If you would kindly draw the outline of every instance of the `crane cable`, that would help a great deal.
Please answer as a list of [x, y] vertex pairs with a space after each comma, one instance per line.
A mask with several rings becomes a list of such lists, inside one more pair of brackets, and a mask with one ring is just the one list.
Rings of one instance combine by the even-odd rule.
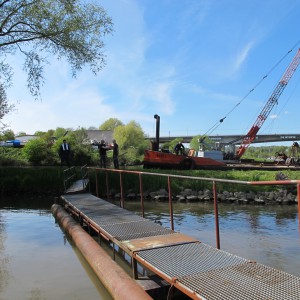
[[[284, 109], [293, 96], [300, 83], [300, 78], [296, 83], [288, 98], [287, 98], [285, 102], [277, 114], [278, 115], [280, 116], [282, 113]], [[271, 126], [273, 126], [273, 125], [277, 118], [276, 118], [272, 120], [269, 126], [265, 128], [264, 132], [265, 131], [267, 130], [265, 129], [269, 129], [267, 128]]]
[[232, 109], [222, 118], [211, 127], [204, 135], [205, 136], [211, 135], [212, 132], [215, 131], [228, 116], [229, 115], [249, 96], [250, 92], [251, 94], [263, 81], [263, 80], [267, 78], [270, 73], [272, 73], [275, 68], [289, 55], [300, 42], [300, 40], [299, 40], [273, 67], [269, 70], [266, 75], [262, 77], [252, 89], [248, 91], [248, 92]]

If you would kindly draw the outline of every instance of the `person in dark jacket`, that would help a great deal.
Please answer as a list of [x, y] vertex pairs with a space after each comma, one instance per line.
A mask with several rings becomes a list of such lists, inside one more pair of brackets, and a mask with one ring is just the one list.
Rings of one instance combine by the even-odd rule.
[[104, 140], [101, 140], [100, 144], [98, 144], [98, 148], [100, 157], [100, 167], [102, 168], [106, 168], [107, 155], [106, 152], [111, 149], [109, 146], [107, 146]]
[[181, 141], [179, 142], [178, 142], [174, 149], [175, 153], [177, 154], [175, 155], [180, 155], [178, 154], [182, 155], [184, 154], [185, 148]]
[[118, 158], [119, 154], [119, 148], [118, 143], [117, 145], [115, 138], [112, 142], [112, 143], [111, 147], [112, 145], [113, 155], [113, 159], [114, 167], [115, 169], [119, 169], [119, 162]]
[[70, 169], [70, 158], [71, 150], [70, 146], [64, 138], [63, 142], [60, 147], [59, 151], [59, 155], [61, 159], [61, 166], [63, 166], [64, 161]]

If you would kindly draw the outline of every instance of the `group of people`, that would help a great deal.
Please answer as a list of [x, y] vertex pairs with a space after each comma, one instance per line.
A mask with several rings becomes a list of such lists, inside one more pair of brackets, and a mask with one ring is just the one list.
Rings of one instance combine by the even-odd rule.
[[[106, 168], [107, 164], [107, 153], [105, 153], [109, 150], [113, 150], [113, 161], [114, 167], [115, 169], [119, 169], [119, 158], [118, 160], [119, 152], [119, 147], [114, 138], [111, 145], [107, 145], [104, 140], [100, 140], [102, 141], [97, 145], [98, 147], [100, 158], [100, 167], [102, 168]], [[64, 139], [59, 149], [59, 155], [61, 159], [61, 165], [62, 167], [65, 162], [70, 169], [70, 162], [71, 150], [70, 146], [65, 139]]]
[[118, 158], [119, 154], [119, 147], [114, 138], [111, 145], [106, 145], [106, 144], [104, 140], [101, 140], [100, 144], [98, 144], [98, 148], [100, 157], [100, 167], [102, 168], [106, 168], [107, 161], [107, 157], [106, 153], [108, 150], [112, 150], [113, 152], [113, 161], [114, 167], [115, 169], [119, 169], [119, 162]]
[[[112, 150], [113, 152], [113, 161], [114, 167], [115, 169], [119, 169], [119, 147], [115, 139], [113, 139], [111, 144], [106, 144], [104, 140], [102, 140], [97, 144], [100, 157], [100, 167], [102, 168], [106, 168], [107, 164], [107, 151]], [[61, 159], [61, 165], [62, 167], [65, 162], [69, 168], [70, 166], [70, 162], [71, 150], [70, 146], [64, 138], [63, 142], [60, 147], [59, 151], [59, 155]], [[178, 142], [180, 143], [177, 143], [174, 149], [176, 155], [184, 155], [185, 149], [185, 148], [182, 142]]]

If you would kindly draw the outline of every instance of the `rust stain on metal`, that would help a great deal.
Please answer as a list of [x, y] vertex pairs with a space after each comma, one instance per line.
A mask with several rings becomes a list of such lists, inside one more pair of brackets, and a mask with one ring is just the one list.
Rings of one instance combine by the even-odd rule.
[[128, 249], [133, 252], [148, 249], [165, 246], [188, 243], [193, 242], [199, 242], [199, 241], [193, 238], [180, 233], [173, 233], [173, 234], [154, 236], [124, 241], [121, 243], [125, 244]]

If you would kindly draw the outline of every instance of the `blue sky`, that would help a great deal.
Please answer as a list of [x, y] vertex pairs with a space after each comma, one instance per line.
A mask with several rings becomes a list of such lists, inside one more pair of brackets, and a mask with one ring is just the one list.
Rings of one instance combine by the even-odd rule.
[[[59, 127], [71, 128], [86, 127], [97, 127], [110, 118], [118, 118], [125, 124], [133, 120], [140, 124], [146, 135], [155, 136], [155, 114], [160, 115], [160, 132], [162, 136], [179, 136], [204, 134], [208, 132], [212, 134], [246, 134], [269, 97], [299, 48], [300, 4], [299, 0], [242, 0], [99, 0], [114, 21], [114, 35], [104, 38], [107, 61], [106, 67], [96, 76], [86, 69], [79, 73], [76, 80], [71, 77], [69, 68], [65, 61], [51, 60], [45, 71], [46, 82], [42, 89], [42, 101], [35, 102], [26, 89], [26, 78], [23, 72], [20, 57], [9, 58], [15, 69], [13, 86], [7, 95], [16, 103], [16, 110], [3, 120], [16, 133], [23, 131], [29, 134]], [[300, 129], [300, 66], [292, 78], [259, 133], [299, 133]], [[243, 98], [293, 47], [293, 49], [259, 86], [228, 115], [223, 123], [212, 132], [209, 131], [217, 122], [231, 111]]]

